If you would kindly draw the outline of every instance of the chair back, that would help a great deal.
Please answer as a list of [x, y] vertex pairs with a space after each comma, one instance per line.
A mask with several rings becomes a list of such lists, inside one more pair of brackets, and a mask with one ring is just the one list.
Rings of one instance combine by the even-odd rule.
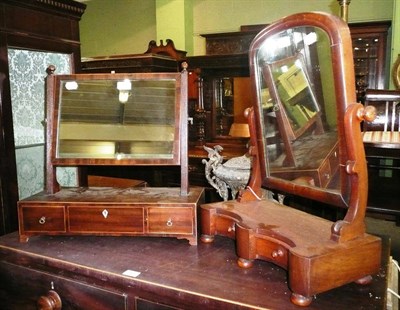
[[364, 121], [363, 128], [364, 133], [363, 136], [364, 143], [400, 143], [400, 90], [367, 89], [365, 97], [365, 106], [370, 105], [376, 107], [376, 118], [372, 121]]

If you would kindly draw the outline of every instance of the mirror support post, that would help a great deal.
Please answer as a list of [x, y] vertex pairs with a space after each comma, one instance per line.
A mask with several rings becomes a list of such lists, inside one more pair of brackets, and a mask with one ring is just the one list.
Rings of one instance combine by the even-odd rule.
[[259, 200], [262, 195], [261, 184], [261, 175], [260, 160], [259, 155], [257, 149], [257, 139], [254, 110], [253, 108], [247, 108], [245, 111], [245, 115], [248, 121], [250, 133], [250, 144], [249, 153], [252, 157], [251, 170], [250, 179], [247, 186], [245, 190], [240, 191], [237, 199], [239, 202]]
[[45, 182], [45, 189], [48, 194], [52, 194], [60, 190], [60, 186], [57, 181], [56, 172], [56, 167], [52, 163], [52, 157], [51, 155], [55, 146], [53, 143], [53, 121], [51, 116], [53, 115], [55, 106], [54, 101], [54, 73], [56, 69], [54, 65], [50, 65], [46, 71], [48, 75], [47, 76], [45, 81], [46, 85], [46, 100], [45, 98], [46, 106], [46, 119], [45, 123], [46, 129], [46, 149]]
[[345, 133], [348, 156], [348, 160], [345, 169], [352, 179], [351, 184], [351, 193], [348, 210], [344, 219], [333, 223], [331, 239], [339, 242], [346, 241], [362, 236], [365, 232], [365, 224], [364, 220], [366, 211], [368, 194], [368, 180], [367, 167], [364, 148], [362, 140], [360, 123], [364, 120], [370, 121], [375, 118], [375, 110], [373, 106], [367, 106], [366, 108], [361, 104], [351, 104], [347, 109], [345, 113]]
[[180, 137], [181, 141], [180, 146], [180, 155], [181, 183], [181, 196], [187, 196], [189, 192], [188, 165], [188, 109], [187, 105], [188, 91], [188, 70], [187, 72], [188, 65], [185, 61], [182, 64], [181, 80], [182, 79], [181, 85], [185, 86], [181, 88], [180, 113], [182, 118], [181, 123], [181, 130]]

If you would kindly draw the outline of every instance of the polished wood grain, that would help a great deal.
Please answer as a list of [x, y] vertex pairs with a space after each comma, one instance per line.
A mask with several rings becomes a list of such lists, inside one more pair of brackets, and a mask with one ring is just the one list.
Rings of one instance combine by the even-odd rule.
[[[285, 270], [273, 264], [259, 260], [254, 261], [253, 268], [245, 269], [239, 268], [236, 263], [235, 243], [230, 239], [216, 236], [213, 245], [200, 243], [197, 247], [190, 247], [185, 241], [169, 238], [70, 236], [39, 236], [34, 238], [27, 244], [20, 243], [18, 234], [14, 233], [0, 238], [0, 303], [5, 310], [36, 309], [37, 299], [51, 290], [56, 291], [62, 300], [63, 309], [129, 309], [150, 304], [154, 306], [182, 309], [208, 309], [212, 310], [231, 309], [299, 309], [289, 301], [290, 291], [286, 283], [288, 279]], [[353, 283], [319, 294], [308, 309], [386, 309], [386, 291], [389, 248], [388, 240], [384, 239], [382, 251], [383, 260], [378, 275], [374, 276], [370, 286], [360, 286]], [[136, 277], [131, 277], [121, 274], [128, 269], [141, 273]]]
[[193, 187], [188, 195], [181, 195], [180, 188], [163, 188], [145, 187], [125, 188], [103, 187], [81, 187], [77, 188], [65, 188], [53, 194], [43, 192], [27, 198], [18, 202], [20, 242], [27, 242], [31, 236], [42, 235], [105, 235], [158, 236], [173, 237], [187, 239], [191, 245], [197, 245], [197, 207], [204, 202], [204, 189], [199, 187]]

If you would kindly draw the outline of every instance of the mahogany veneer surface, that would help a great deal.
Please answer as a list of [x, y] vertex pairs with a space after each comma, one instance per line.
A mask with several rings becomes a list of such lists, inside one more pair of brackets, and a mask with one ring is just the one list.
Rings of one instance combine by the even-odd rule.
[[48, 194], [44, 192], [34, 195], [18, 202], [20, 240], [26, 242], [30, 236], [43, 234], [58, 235], [66, 234], [119, 235], [164, 236], [168, 237], [187, 238], [192, 245], [197, 245], [197, 208], [204, 200], [204, 190], [199, 187], [193, 187], [187, 195], [181, 194], [180, 188], [138, 187], [124, 188], [102, 187], [78, 187], [74, 188], [64, 188], [53, 194]]
[[240, 258], [238, 262], [242, 267], [250, 267], [255, 259], [266, 260], [274, 263], [288, 270], [288, 285], [294, 293], [310, 298], [315, 295], [351, 282], [356, 281], [372, 274], [377, 274], [380, 265], [381, 239], [375, 236], [367, 234], [342, 242], [331, 240], [331, 227], [335, 223], [283, 205], [271, 200], [261, 200], [248, 202], [227, 201], [201, 205], [202, 241], [211, 242], [216, 234], [236, 239], [236, 253]]
[[[39, 236], [26, 243], [19, 243], [17, 232], [0, 238], [0, 303], [3, 309], [36, 309], [36, 300], [39, 295], [47, 292], [52, 282], [63, 303], [63, 309], [92, 309], [96, 301], [96, 309], [102, 309], [101, 305], [111, 293], [112, 300], [125, 297], [125, 302], [114, 303], [113, 309], [134, 309], [134, 304], [139, 304], [139, 299], [184, 309], [300, 309], [290, 302], [285, 270], [265, 261], [255, 261], [252, 269], [241, 269], [236, 265], [235, 244], [231, 239], [217, 236], [212, 244], [201, 243], [197, 246], [189, 246], [186, 242], [172, 238], [71, 236]], [[379, 274], [374, 276], [371, 285], [363, 286], [352, 283], [319, 295], [307, 309], [386, 309], [386, 294], [388, 246], [387, 239], [383, 248], [383, 261]], [[73, 280], [82, 290], [71, 295], [64, 284], [64, 279]], [[43, 276], [37, 281], [31, 282], [33, 272], [42, 272], [49, 276], [45, 282]], [[128, 269], [141, 272], [135, 279], [121, 274]], [[96, 288], [101, 288], [103, 293], [91, 299], [85, 295], [91, 295]], [[158, 309], [169, 309], [157, 304]], [[88, 285], [92, 290], [83, 290]], [[17, 272], [22, 266], [24, 271]]]

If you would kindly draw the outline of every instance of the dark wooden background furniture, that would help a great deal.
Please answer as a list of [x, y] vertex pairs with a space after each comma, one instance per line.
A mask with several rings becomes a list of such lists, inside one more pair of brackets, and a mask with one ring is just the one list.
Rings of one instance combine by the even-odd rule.
[[391, 25], [391, 21], [383, 21], [381, 22], [355, 23], [350, 25], [350, 29], [352, 38], [356, 82], [357, 98], [359, 102], [364, 102], [365, 92], [367, 88], [374, 89], [384, 89], [388, 87], [389, 79], [386, 79], [387, 73], [390, 72], [386, 60], [389, 56], [388, 55], [389, 48], [388, 41], [388, 36], [390, 32]]
[[0, 103], [1, 115], [1, 129], [2, 135], [0, 148], [1, 168], [0, 174], [1, 182], [0, 194], [1, 198], [0, 207], [0, 235], [17, 230], [17, 212], [18, 190], [16, 166], [12, 111], [9, 76], [8, 49], [13, 48], [28, 49], [40, 51], [47, 51], [71, 54], [71, 68], [78, 72], [80, 68], [80, 58], [79, 21], [86, 8], [85, 4], [69, 0], [42, 1], [38, 0], [1, 0], [0, 5], [0, 53], [1, 57], [0, 70], [4, 76], [1, 82], [1, 99]]
[[377, 116], [372, 122], [364, 122], [363, 127], [363, 137], [368, 165], [369, 188], [368, 203], [367, 209], [376, 215], [386, 217], [390, 219], [395, 219], [397, 225], [400, 225], [400, 205], [399, 207], [400, 195], [399, 190], [400, 184], [400, 91], [376, 89], [367, 89], [365, 96], [365, 106], [375, 106], [377, 112]]
[[186, 59], [186, 51], [181, 51], [176, 49], [172, 40], [168, 39], [166, 45], [164, 45], [162, 40], [159, 45], [153, 40], [149, 42], [148, 49], [142, 54], [123, 55], [105, 56], [86, 58], [82, 59], [82, 71], [86, 73], [107, 73], [114, 72], [118, 73], [123, 72], [175, 72], [180, 71], [180, 63]]
[[[212, 310], [229, 309], [299, 309], [287, 299], [290, 292], [285, 282], [287, 278], [285, 270], [262, 261], [256, 261], [252, 269], [240, 269], [236, 264], [235, 246], [231, 239], [217, 237], [212, 245], [200, 244], [196, 247], [188, 246], [187, 242], [181, 240], [160, 238], [102, 237], [93, 237], [41, 236], [33, 238], [28, 244], [19, 243], [17, 233], [0, 237], [0, 307], [5, 310], [35, 310], [39, 297], [45, 305], [50, 303], [49, 290], [61, 297], [62, 309], [135, 309], [139, 310], [144, 309], [208, 309]], [[319, 295], [308, 309], [386, 309], [387, 294], [389, 246], [387, 239], [383, 244], [382, 260], [379, 275], [375, 276], [370, 286], [360, 286], [353, 283]], [[132, 276], [122, 274], [129, 270]], [[141, 273], [135, 277], [135, 272]]]

